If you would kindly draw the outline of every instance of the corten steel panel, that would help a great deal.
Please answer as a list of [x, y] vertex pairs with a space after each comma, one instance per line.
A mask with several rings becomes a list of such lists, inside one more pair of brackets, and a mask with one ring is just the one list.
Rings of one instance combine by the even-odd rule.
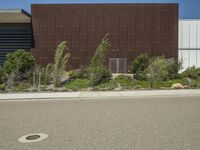
[[97, 47], [103, 37], [106, 33], [110, 33], [112, 45], [107, 55], [107, 64], [109, 62], [108, 58], [113, 58], [117, 57], [122, 58], [126, 58], [127, 62], [127, 70], [132, 60], [141, 53], [147, 53], [151, 56], [165, 55], [167, 57], [171, 57], [178, 58], [178, 4], [173, 4], [34, 4], [31, 6], [32, 12], [32, 20], [35, 46], [32, 50], [33, 55], [34, 55], [38, 64], [44, 66], [48, 63], [53, 62], [54, 53], [57, 46], [60, 42], [65, 40], [69, 42], [69, 50], [71, 54], [70, 67], [73, 69], [83, 66], [87, 66]]

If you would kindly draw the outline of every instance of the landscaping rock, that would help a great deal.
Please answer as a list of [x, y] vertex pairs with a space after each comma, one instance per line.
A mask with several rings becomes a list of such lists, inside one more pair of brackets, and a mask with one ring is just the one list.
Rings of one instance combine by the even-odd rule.
[[67, 83], [69, 80], [69, 74], [70, 73], [66, 72], [62, 75], [61, 82], [62, 83]]
[[180, 83], [176, 83], [172, 85], [171, 88], [172, 89], [184, 89], [184, 86]]

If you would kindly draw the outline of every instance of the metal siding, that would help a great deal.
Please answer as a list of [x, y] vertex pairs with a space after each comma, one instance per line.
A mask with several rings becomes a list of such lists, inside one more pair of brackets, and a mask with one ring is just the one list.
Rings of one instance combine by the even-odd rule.
[[1, 23], [0, 26], [0, 65], [2, 65], [4, 63], [6, 56], [8, 53], [13, 52], [19, 49], [24, 49], [28, 51], [30, 51], [30, 50], [32, 46], [32, 35], [31, 24], [27, 23], [12, 23], [7, 24]]
[[197, 66], [197, 62], [196, 59], [197, 61], [196, 56], [197, 56], [196, 53], [197, 55], [196, 50], [190, 50], [190, 55], [189, 53], [190, 58], [189, 61], [190, 59], [189, 65], [190, 67], [195, 66]]
[[200, 21], [198, 21], [197, 24], [197, 46], [200, 50]]
[[184, 66], [183, 70], [184, 70], [189, 67], [196, 66], [196, 67], [200, 67], [200, 30], [200, 20], [182, 20], [180, 21], [179, 22], [179, 58], [180, 60], [182, 56], [183, 58], [183, 66]]
[[197, 67], [200, 67], [200, 48], [197, 52]]
[[182, 32], [183, 32], [182, 34], [183, 38], [182, 36], [183, 41], [182, 39], [182, 45], [183, 47], [181, 48], [189, 48], [190, 46], [190, 23], [187, 21], [185, 21], [182, 26], [183, 28]]
[[[127, 70], [132, 60], [141, 53], [147, 53], [151, 56], [165, 55], [167, 57], [171, 57], [178, 58], [178, 4], [59, 4], [34, 4], [31, 6], [32, 10], [33, 29], [35, 41], [35, 47], [31, 50], [36, 59], [37, 63], [44, 66], [48, 63], [52, 62], [55, 49], [58, 43], [65, 40], [69, 41], [69, 45], [71, 56], [70, 66], [74, 69], [79, 67], [84, 64], [88, 64], [102, 38], [106, 33], [110, 33], [112, 45], [108, 52], [107, 59], [112, 57], [127, 58]], [[86, 55], [87, 59], [83, 58], [85, 51]], [[112, 51], [113, 49], [117, 50], [117, 53]]]
[[190, 60], [189, 56], [190, 54], [189, 50], [183, 50], [182, 53], [182, 61], [184, 62], [183, 65], [183, 69], [185, 69], [190, 65], [189, 60], [190, 62], [189, 58]]
[[189, 35], [190, 41], [189, 39], [190, 43], [190, 48], [197, 48], [197, 43], [196, 45], [197, 40], [196, 42], [197, 38], [196, 39], [197, 35], [196, 26], [197, 28], [196, 23], [197, 22], [192, 21], [191, 23], [190, 21], [190, 32], [189, 30], [190, 37]]

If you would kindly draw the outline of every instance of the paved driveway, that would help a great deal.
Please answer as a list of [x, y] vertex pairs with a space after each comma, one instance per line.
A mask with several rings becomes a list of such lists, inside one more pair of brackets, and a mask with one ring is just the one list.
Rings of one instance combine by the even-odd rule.
[[[200, 97], [167, 98], [125, 99], [114, 100], [110, 99], [100, 100], [63, 101], [42, 101], [0, 102], [0, 150], [168, 150], [200, 150]], [[19, 143], [17, 139], [21, 136], [31, 133], [39, 133], [47, 133], [49, 137], [45, 140], [37, 143], [25, 144]]]

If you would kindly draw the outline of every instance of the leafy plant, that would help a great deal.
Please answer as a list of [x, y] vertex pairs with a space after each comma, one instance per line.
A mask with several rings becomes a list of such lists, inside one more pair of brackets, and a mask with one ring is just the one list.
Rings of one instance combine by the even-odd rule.
[[91, 82], [87, 79], [76, 79], [72, 81], [66, 84], [65, 83], [65, 88], [70, 89], [74, 91], [76, 91], [89, 87], [90, 83]]
[[53, 67], [52, 69], [53, 64], [49, 64], [44, 68], [42, 68], [41, 73], [41, 80], [42, 84], [46, 85], [49, 84], [50, 84], [52, 77], [52, 71]]
[[89, 77], [88, 72], [89, 71], [85, 68], [81, 68], [76, 70], [71, 70], [69, 73], [70, 80], [71, 79], [76, 79], [80, 78], [83, 79], [87, 79]]
[[66, 47], [67, 43], [68, 42], [64, 41], [60, 43], [57, 48], [55, 54], [54, 63], [52, 69], [53, 67], [53, 74], [54, 84], [57, 88], [57, 86], [61, 86], [61, 77], [63, 73], [66, 69], [68, 61], [69, 61], [70, 53], [65, 51], [68, 50], [67, 45]]
[[0, 67], [0, 83], [1, 85], [4, 81], [4, 71], [2, 67]]
[[130, 72], [134, 74], [134, 78], [138, 80], [146, 80], [146, 70], [148, 66], [149, 62], [149, 58], [147, 54], [142, 54], [138, 56], [134, 59], [134, 60], [131, 65]]
[[0, 84], [0, 91], [5, 91], [6, 87], [4, 83], [2, 84]]
[[200, 68], [196, 68], [194, 65], [193, 67], [189, 67], [181, 74], [184, 78], [185, 77], [192, 79], [196, 79], [200, 78]]
[[136, 80], [135, 83], [136, 86], [135, 87], [145, 88], [149, 88], [151, 86], [149, 81], [141, 80]]
[[22, 49], [21, 49], [14, 52], [7, 54], [6, 59], [3, 66], [2, 71], [3, 69], [3, 76], [1, 77], [7, 85], [9, 87], [13, 86], [16, 83], [14, 82], [18, 82], [24, 80], [28, 81], [29, 80], [32, 73], [31, 73], [34, 67], [35, 61], [33, 57], [30, 52], [28, 52]]
[[114, 80], [109, 80], [109, 81], [102, 83], [94, 87], [94, 90], [99, 91], [104, 91], [113, 90], [118, 87], [117, 82]]
[[151, 89], [152, 87], [154, 82], [157, 81], [162, 81], [167, 79], [168, 73], [168, 69], [167, 71], [168, 65], [168, 64], [165, 58], [161, 56], [159, 57], [151, 58], [149, 62], [149, 65], [147, 69], [147, 76], [148, 80], [151, 84]]
[[96, 50], [96, 51], [92, 59], [91, 60], [89, 67], [89, 78], [92, 86], [95, 86], [99, 84], [107, 81], [111, 79], [111, 72], [105, 66], [105, 59], [106, 53], [109, 48], [111, 45], [108, 37], [109, 35], [110, 34], [106, 34], [104, 38], [102, 40], [100, 44]]
[[131, 88], [135, 86], [135, 83], [133, 79], [131, 79], [131, 77], [123, 75], [121, 75], [117, 76], [114, 80], [118, 83], [119, 83], [122, 88], [127, 89]]
[[168, 63], [168, 68], [167, 66], [168, 74], [168, 79], [171, 80], [179, 78], [180, 76], [179, 72], [182, 68], [182, 61], [176, 60], [173, 58], [169, 58], [171, 59], [167, 59]]
[[22, 92], [31, 87], [30, 86], [30, 85], [26, 83], [21, 83], [17, 85], [12, 89], [12, 91], [17, 92]]
[[5, 62], [3, 66], [3, 69], [6, 74], [9, 74], [14, 72], [18, 72], [20, 74], [26, 73], [27, 71], [31, 70], [34, 66], [35, 61], [33, 57], [30, 52], [28, 52], [22, 49], [20, 49], [15, 52], [7, 54]]

